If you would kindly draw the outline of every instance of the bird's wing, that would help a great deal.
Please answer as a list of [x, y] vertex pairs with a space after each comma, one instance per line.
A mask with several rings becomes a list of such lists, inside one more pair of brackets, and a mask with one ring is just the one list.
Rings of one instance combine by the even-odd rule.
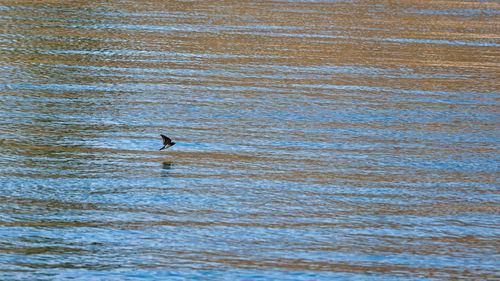
[[163, 140], [163, 144], [166, 145], [170, 143], [171, 143], [171, 139], [166, 136], [162, 134], [161, 135], [161, 136]]

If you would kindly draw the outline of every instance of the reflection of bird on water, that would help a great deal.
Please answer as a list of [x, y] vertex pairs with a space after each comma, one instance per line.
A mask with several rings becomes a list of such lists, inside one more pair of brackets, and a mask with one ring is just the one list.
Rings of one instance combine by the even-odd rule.
[[161, 136], [163, 140], [163, 144], [164, 146], [158, 150], [162, 150], [170, 147], [176, 144], [174, 143], [176, 142], [172, 142], [172, 140], [166, 136], [162, 134], [161, 135]]
[[171, 172], [171, 169], [173, 165], [171, 162], [162, 162], [162, 170], [160, 170], [160, 173], [161, 177], [169, 177]]

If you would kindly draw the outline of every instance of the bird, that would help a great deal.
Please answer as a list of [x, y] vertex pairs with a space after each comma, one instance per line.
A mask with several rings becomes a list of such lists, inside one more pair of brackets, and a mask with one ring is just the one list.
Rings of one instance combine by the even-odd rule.
[[160, 134], [163, 140], [163, 144], [164, 146], [158, 150], [162, 150], [170, 147], [176, 144], [174, 143], [176, 142], [172, 142], [172, 140], [166, 136], [162, 134]]

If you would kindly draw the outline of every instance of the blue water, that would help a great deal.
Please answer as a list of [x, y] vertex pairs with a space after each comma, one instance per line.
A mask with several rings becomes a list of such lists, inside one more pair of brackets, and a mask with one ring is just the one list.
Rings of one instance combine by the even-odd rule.
[[[148, 1], [42, 3], [26, 1], [0, 4], [0, 280], [378, 280], [500, 279], [500, 243], [498, 31], [496, 2], [432, 2], [377, 4], [366, 1], [348, 1], [174, 2]], [[170, 136], [177, 144], [162, 152], [160, 133]]]

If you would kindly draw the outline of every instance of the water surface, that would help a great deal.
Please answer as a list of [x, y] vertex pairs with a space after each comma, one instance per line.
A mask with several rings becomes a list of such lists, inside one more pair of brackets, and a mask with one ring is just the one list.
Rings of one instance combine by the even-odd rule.
[[[499, 104], [499, 4], [494, 1], [402, 1], [376, 4], [371, 1], [272, 1], [245, 2], [223, 1], [65, 1], [0, 1], [0, 280], [46, 279], [115, 280], [155, 279], [302, 280], [358, 279], [363, 280], [500, 279]], [[162, 152], [160, 134], [167, 134], [178, 144]]]

